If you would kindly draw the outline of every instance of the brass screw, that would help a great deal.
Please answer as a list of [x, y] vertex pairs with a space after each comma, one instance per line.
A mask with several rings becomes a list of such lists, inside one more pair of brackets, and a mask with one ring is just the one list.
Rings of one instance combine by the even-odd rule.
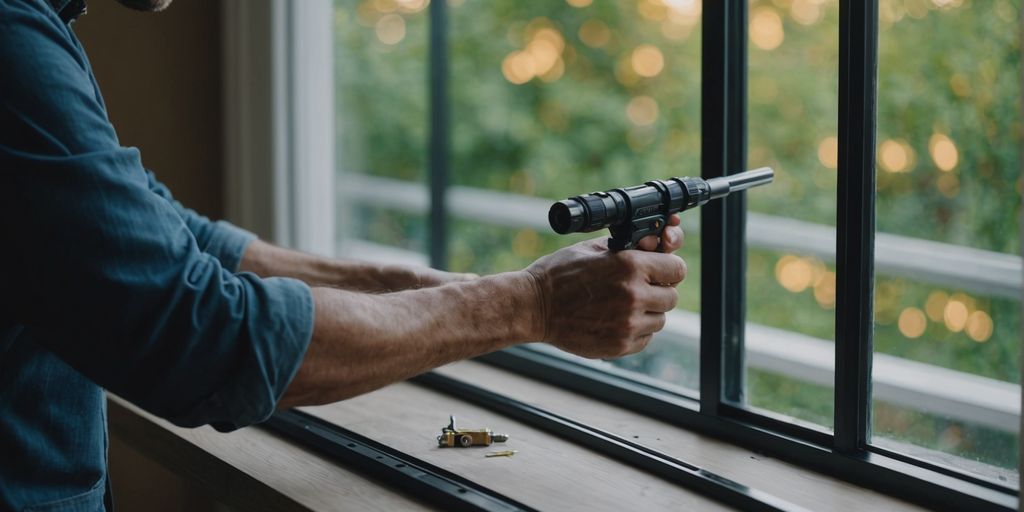
[[490, 452], [484, 455], [488, 458], [497, 457], [510, 457], [517, 453], [517, 450], [506, 450], [504, 451]]

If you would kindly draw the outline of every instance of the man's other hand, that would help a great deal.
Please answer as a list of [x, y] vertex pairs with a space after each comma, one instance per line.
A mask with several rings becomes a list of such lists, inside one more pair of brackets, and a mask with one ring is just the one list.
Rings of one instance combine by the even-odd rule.
[[525, 270], [534, 280], [541, 312], [536, 329], [541, 340], [578, 355], [593, 358], [613, 358], [639, 352], [665, 324], [665, 313], [675, 307], [678, 297], [675, 287], [686, 278], [686, 262], [671, 253], [681, 247], [683, 239], [678, 217], [674, 217], [663, 234], [660, 252], [653, 252], [659, 245], [657, 238], [649, 237], [640, 242], [644, 250], [609, 251], [605, 238], [582, 242], [541, 258]]

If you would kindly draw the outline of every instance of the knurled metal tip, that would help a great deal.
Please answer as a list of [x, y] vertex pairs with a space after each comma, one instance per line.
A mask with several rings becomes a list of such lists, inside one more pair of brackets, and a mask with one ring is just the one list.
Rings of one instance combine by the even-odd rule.
[[508, 440], [509, 438], [510, 437], [506, 434], [495, 433], [491, 435], [491, 437], [493, 442], [504, 442]]

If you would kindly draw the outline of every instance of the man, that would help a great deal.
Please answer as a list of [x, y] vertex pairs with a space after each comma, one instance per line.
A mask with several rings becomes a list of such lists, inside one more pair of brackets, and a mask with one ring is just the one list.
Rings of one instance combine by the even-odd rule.
[[[277, 408], [341, 400], [455, 361], [525, 342], [541, 340], [585, 357], [615, 357], [642, 350], [678, 300], [674, 287], [686, 277], [685, 263], [671, 253], [683, 244], [677, 217], [661, 239], [665, 253], [653, 252], [660, 240], [645, 238], [642, 251], [608, 252], [603, 241], [583, 242], [538, 260], [525, 270], [477, 278], [432, 270], [329, 260], [271, 246], [224, 222], [213, 223], [180, 205], [142, 164], [137, 149], [120, 147], [84, 52], [69, 25], [85, 9], [83, 0], [0, 0], [0, 223], [4, 242], [0, 263], [0, 510], [101, 510], [109, 506], [104, 388], [180, 425], [234, 429], [266, 419]], [[161, 9], [169, 0], [119, 0], [132, 8]]]

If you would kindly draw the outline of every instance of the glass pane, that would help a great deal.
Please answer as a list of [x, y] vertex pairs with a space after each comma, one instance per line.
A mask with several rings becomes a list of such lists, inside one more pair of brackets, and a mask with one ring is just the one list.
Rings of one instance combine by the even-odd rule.
[[425, 197], [428, 113], [427, 56], [428, 18], [426, 1], [369, 1], [355, 2], [336, 0], [334, 29], [336, 128], [336, 155], [339, 189], [339, 254], [400, 260], [423, 261], [427, 248], [427, 204]]
[[[490, 199], [481, 206], [489, 211], [486, 216], [472, 208], [481, 201], [453, 199], [452, 269], [485, 273], [519, 269], [543, 254], [595, 234], [575, 237], [556, 236], [546, 225], [546, 211], [551, 201], [588, 192], [632, 185], [673, 176], [699, 175], [700, 87], [700, 1], [691, 0], [630, 0], [593, 2], [589, 0], [527, 0], [451, 1], [451, 75], [453, 111], [453, 181], [463, 194]], [[699, 302], [697, 215], [687, 213], [688, 238], [684, 253], [691, 275], [681, 289], [681, 310], [672, 325], [642, 354], [613, 362], [618, 366], [683, 386], [697, 386], [697, 306]]]
[[876, 252], [873, 444], [976, 472], [1017, 488], [1020, 388], [1020, 271], [1018, 219], [1020, 211], [1020, 98], [1019, 1], [889, 1], [880, 4], [877, 203], [878, 233]]
[[838, 75], [838, 2], [834, 0], [784, 1], [754, 0], [749, 3], [748, 90], [748, 168], [771, 166], [777, 175], [773, 184], [748, 191], [748, 226], [746, 404], [765, 409], [830, 429], [833, 422], [833, 385], [835, 278], [835, 247]]

